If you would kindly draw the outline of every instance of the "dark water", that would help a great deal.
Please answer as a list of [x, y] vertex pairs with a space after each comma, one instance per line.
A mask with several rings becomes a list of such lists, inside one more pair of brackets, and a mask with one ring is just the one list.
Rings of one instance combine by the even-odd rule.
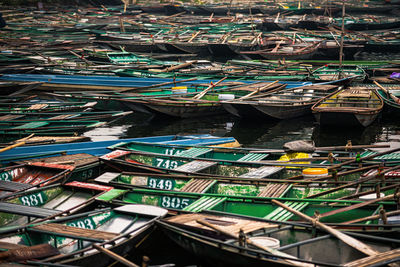
[[243, 120], [229, 115], [190, 119], [177, 119], [166, 117], [153, 117], [146, 115], [137, 113], [126, 117], [105, 127], [98, 128], [83, 134], [89, 136], [93, 141], [102, 140], [149, 136], [161, 135], [180, 134], [207, 133], [219, 136], [230, 136], [236, 138], [244, 147], [282, 148], [283, 143], [295, 140], [313, 140], [317, 146], [322, 146], [345, 145], [349, 139], [354, 144], [373, 144], [381, 142], [389, 142], [393, 145], [400, 140], [400, 126], [398, 118], [387, 118], [384, 116], [367, 128], [343, 128], [339, 127], [331, 128], [321, 128], [315, 123], [314, 118], [310, 116], [281, 121], [262, 120], [254, 121]]

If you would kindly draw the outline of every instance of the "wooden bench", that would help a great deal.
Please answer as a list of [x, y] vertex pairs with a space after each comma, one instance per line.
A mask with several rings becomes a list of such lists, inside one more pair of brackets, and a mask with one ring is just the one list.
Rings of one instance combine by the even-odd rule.
[[216, 183], [216, 180], [206, 179], [192, 179], [179, 191], [183, 192], [202, 193], [203, 193], [214, 184]]
[[186, 211], [195, 212], [199, 212], [203, 210], [206, 210], [211, 209], [219, 204], [223, 202], [228, 198], [224, 197], [212, 197], [204, 196], [199, 199], [186, 207], [182, 210]]
[[89, 241], [98, 242], [102, 242], [116, 238], [119, 234], [115, 233], [96, 230], [82, 228], [70, 226], [62, 224], [52, 223], [46, 223], [48, 224], [43, 224], [28, 228], [28, 231], [42, 233], [70, 238], [72, 238]]
[[10, 213], [20, 215], [31, 217], [40, 218], [45, 218], [59, 213], [61, 211], [57, 210], [44, 208], [30, 206], [26, 206], [12, 203], [1, 202], [0, 205], [0, 212]]
[[174, 169], [174, 170], [193, 173], [199, 172], [206, 169], [216, 165], [219, 163], [211, 161], [206, 161], [196, 160], [182, 165]]

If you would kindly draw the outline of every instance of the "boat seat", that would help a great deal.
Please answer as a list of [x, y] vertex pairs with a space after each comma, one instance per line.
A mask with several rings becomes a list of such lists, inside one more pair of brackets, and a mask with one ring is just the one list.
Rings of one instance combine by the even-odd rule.
[[94, 179], [95, 182], [103, 183], [107, 184], [118, 177], [119, 177], [120, 173], [110, 172], [105, 172], [105, 173], [101, 175]]
[[50, 123], [43, 121], [41, 122], [32, 122], [24, 124], [14, 127], [10, 128], [13, 129], [28, 129], [37, 128], [48, 125]]
[[241, 158], [236, 161], [242, 162], [257, 161], [259, 161], [263, 159], [269, 155], [265, 153], [250, 153], [248, 154], [247, 154]]
[[179, 191], [183, 192], [202, 193], [203, 193], [208, 189], [214, 184], [216, 183], [216, 180], [206, 179], [193, 179], [186, 183], [185, 186]]
[[1, 204], [0, 202], [0, 212], [10, 213], [20, 215], [33, 217], [38, 218], [44, 218], [60, 213], [60, 211], [58, 210], [43, 208], [31, 206], [27, 206], [18, 204], [2, 202]]
[[195, 172], [199, 172], [205, 169], [209, 168], [218, 164], [217, 162], [210, 161], [206, 161], [196, 160], [182, 165], [174, 169], [175, 170], [179, 171], [195, 173]]
[[18, 191], [22, 191], [30, 188], [34, 186], [30, 184], [16, 182], [10, 181], [0, 180], [0, 190], [5, 191], [14, 192]]
[[204, 210], [208, 210], [211, 209], [219, 204], [223, 202], [228, 198], [224, 197], [212, 197], [204, 196], [199, 199], [186, 207], [182, 210], [186, 211], [195, 212], [200, 212]]
[[287, 189], [291, 187], [291, 185], [285, 184], [270, 183], [256, 196], [259, 197], [269, 197], [273, 198], [280, 197], [287, 191]]
[[285, 169], [283, 167], [269, 166], [263, 166], [265, 167], [261, 167], [247, 173], [243, 174], [238, 177], [242, 178], [265, 178], [271, 176], [280, 172]]
[[10, 114], [6, 115], [0, 116], [0, 121], [7, 121], [14, 120], [20, 118], [25, 117], [25, 115], [19, 115]]
[[35, 104], [27, 108], [27, 110], [38, 110], [46, 108], [50, 105], [47, 104]]
[[[279, 207], [272, 211], [271, 213], [264, 217], [265, 219], [281, 221], [287, 221], [293, 217], [295, 215], [294, 214], [287, 210], [281, 207]], [[309, 203], [305, 202], [292, 202], [288, 201], [284, 203], [284, 204], [295, 210], [300, 211], [304, 209]]]
[[211, 151], [212, 151], [212, 149], [206, 148], [190, 148], [190, 149], [182, 151], [176, 154], [176, 156], [184, 157], [188, 157], [192, 158], [200, 156], [205, 154]]
[[102, 242], [110, 240], [120, 235], [115, 233], [96, 230], [81, 228], [62, 224], [52, 223], [48, 223], [46, 224], [42, 224], [31, 227], [28, 228], [28, 231], [33, 232], [43, 233], [51, 235], [64, 236], [62, 237], [72, 238], [90, 241], [97, 242]]

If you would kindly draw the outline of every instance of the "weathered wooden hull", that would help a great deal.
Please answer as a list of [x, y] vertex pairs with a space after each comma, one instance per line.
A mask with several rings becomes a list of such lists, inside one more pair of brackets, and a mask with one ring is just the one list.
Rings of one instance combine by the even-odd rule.
[[252, 118], [264, 118], [266, 117], [263, 112], [261, 112], [250, 104], [242, 103], [222, 102], [222, 105], [225, 109], [227, 111], [233, 115], [239, 117], [251, 119]]
[[166, 105], [150, 104], [146, 104], [147, 107], [156, 112], [170, 116], [174, 117], [185, 118], [189, 118], [207, 116], [211, 116], [223, 114], [227, 111], [223, 108], [221, 104], [214, 104], [205, 106], [191, 105]]
[[347, 127], [358, 126], [366, 127], [373, 123], [376, 119], [380, 113], [366, 114], [357, 114], [350, 112], [349, 113], [342, 111], [343, 112], [337, 111], [338, 112], [331, 111], [333, 112], [315, 112], [314, 115], [318, 124], [322, 126], [338, 126], [338, 125]]
[[252, 106], [263, 113], [265, 116], [276, 119], [287, 119], [299, 117], [304, 116], [311, 114], [311, 109], [310, 109], [313, 104], [313, 103], [308, 104], [294, 105], [277, 105], [271, 104], [271, 105], [260, 103], [252, 105]]

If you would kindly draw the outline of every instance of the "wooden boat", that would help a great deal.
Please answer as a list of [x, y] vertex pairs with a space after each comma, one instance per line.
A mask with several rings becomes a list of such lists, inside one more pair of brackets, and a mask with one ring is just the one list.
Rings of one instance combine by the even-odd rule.
[[65, 135], [72, 135], [78, 132], [82, 132], [90, 129], [106, 125], [108, 122], [104, 122], [95, 120], [82, 121], [78, 120], [43, 120], [45, 121], [35, 120], [37, 121], [29, 122], [23, 121], [19, 122], [9, 121], [0, 121], [0, 135], [5, 136], [16, 136], [21, 137], [30, 134], [35, 133], [43, 135], [50, 134], [50, 135], [55, 133], [60, 132]]
[[83, 153], [76, 154], [57, 156], [53, 156], [49, 157], [48, 154], [45, 158], [42, 154], [40, 158], [21, 160], [23, 159], [14, 160], [11, 164], [25, 164], [39, 166], [43, 165], [44, 166], [50, 165], [51, 166], [53, 165], [71, 169], [71, 174], [64, 179], [75, 181], [85, 181], [89, 179], [97, 177], [100, 173], [100, 162], [98, 157], [91, 155]]
[[[255, 114], [259, 117], [277, 119], [288, 119], [308, 115], [306, 114], [311, 114], [311, 106], [340, 87], [337, 85], [320, 85], [316, 84], [314, 85], [309, 85], [288, 89], [284, 89], [275, 91], [262, 97], [258, 97], [252, 100], [242, 101], [240, 99], [231, 101], [224, 101], [223, 106], [232, 114], [240, 117], [248, 115], [246, 113], [250, 106], [263, 114]], [[254, 113], [248, 114], [253, 116]]]
[[262, 57], [266, 59], [273, 60], [283, 59], [283, 58], [291, 60], [310, 59], [317, 51], [321, 43], [319, 42], [304, 45], [297, 47], [295, 45], [291, 46], [284, 46], [280, 48], [277, 44], [277, 49], [268, 50], [248, 51], [241, 52], [241, 54], [248, 55], [257, 55]]
[[400, 86], [396, 85], [385, 85], [383, 86], [379, 84], [376, 84], [379, 86], [372, 86], [369, 88], [375, 88], [380, 97], [383, 99], [385, 105], [384, 106], [384, 112], [390, 116], [399, 116], [400, 114], [400, 107], [398, 91], [400, 88]]
[[[56, 264], [60, 265], [87, 266], [95, 262], [99, 266], [108, 266], [113, 260], [107, 255], [97, 250], [94, 246], [96, 245], [109, 250], [117, 254], [123, 255], [133, 249], [137, 243], [141, 240], [149, 233], [153, 226], [155, 220], [166, 215], [167, 210], [144, 205], [129, 205], [112, 209], [109, 208], [97, 210], [35, 224], [17, 227], [13, 229], [0, 229], [3, 234], [1, 240], [2, 248], [9, 249], [7, 254], [3, 256], [7, 262], [16, 260], [6, 256], [15, 252], [11, 248], [18, 249], [19, 253], [18, 261], [23, 260], [31, 260], [44, 265], [49, 265]], [[33, 252], [37, 246], [44, 248], [39, 256]], [[28, 253], [23, 254], [24, 250]]]
[[[43, 219], [49, 216], [54, 216], [71, 215], [71, 214], [95, 208], [94, 202], [94, 198], [111, 189], [113, 187], [75, 181], [66, 183], [62, 185], [58, 183], [28, 190], [20, 192], [11, 192], [7, 197], [3, 195], [0, 205], [0, 226], [5, 227], [18, 226], [27, 224], [33, 222], [33, 218]], [[11, 215], [8, 213], [11, 209], [15, 214]], [[7, 191], [9, 188], [5, 188]]]
[[[364, 174], [360, 175], [360, 171], [351, 175], [344, 175], [340, 177], [340, 181], [329, 181], [329, 175], [318, 177], [319, 176], [311, 177], [303, 175], [297, 176], [297, 180], [289, 179], [278, 179], [251, 177], [238, 178], [214, 176], [167, 174], [146, 174], [131, 172], [107, 172], [94, 179], [98, 183], [117, 188], [130, 189], [138, 188], [167, 190], [180, 192], [203, 193], [215, 194], [222, 196], [245, 196], [279, 198], [296, 198], [303, 199], [307, 198], [332, 199], [351, 199], [355, 200], [372, 198], [376, 197], [377, 193], [374, 181], [363, 179], [368, 176], [376, 175], [377, 171], [373, 169]], [[398, 185], [395, 180], [399, 172], [392, 171], [384, 174], [387, 183], [380, 188], [378, 197], [393, 194]], [[322, 171], [321, 169], [312, 169], [312, 171]]]
[[[176, 211], [196, 212], [200, 212], [204, 210], [213, 210], [220, 211], [232, 214], [237, 214], [281, 221], [298, 221], [300, 218], [276, 205], [272, 202], [276, 197], [239, 196], [205, 193], [181, 192], [157, 189], [131, 189], [127, 190], [113, 189], [97, 197], [97, 200], [117, 205], [125, 205], [131, 203], [135, 203], [153, 205]], [[387, 213], [398, 209], [393, 201], [385, 201], [393, 198], [393, 194], [387, 196], [366, 201], [362, 200], [313, 199], [285, 198], [278, 198], [280, 202], [284, 203], [292, 208], [309, 216], [314, 216], [315, 213], [319, 214], [319, 221], [333, 223], [343, 223], [348, 222], [369, 216], [376, 215], [379, 209], [379, 205], [383, 205]], [[375, 217], [366, 223], [377, 223], [379, 219]]]
[[347, 89], [343, 89], [320, 100], [312, 106], [312, 111], [317, 121], [321, 125], [329, 125], [352, 126], [361, 126], [365, 127], [371, 124], [376, 119], [383, 108], [383, 99], [373, 90], [366, 90], [366, 88], [362, 86], [358, 86], [356, 87], [351, 87]]
[[[62, 144], [52, 144], [52, 141], [48, 142], [43, 145], [38, 144], [38, 145], [27, 147], [17, 147], [7, 151], [0, 153], [0, 161], [2, 164], [21, 159], [40, 157], [58, 154], [69, 154], [86, 153], [95, 156], [101, 156], [110, 152], [110, 150], [106, 148], [125, 144], [133, 141], [147, 143], [152, 143], [178, 145], [178, 144], [191, 146], [198, 145], [208, 146], [209, 145], [233, 147], [238, 146], [238, 142], [232, 137], [219, 137], [207, 134], [194, 134], [192, 135], [172, 135], [160, 136], [144, 137], [123, 139], [103, 141], [98, 141]], [[32, 145], [36, 143], [33, 141]], [[27, 142], [28, 145], [30, 138]]]
[[0, 102], [0, 114], [9, 114], [10, 112], [27, 113], [38, 113], [43, 112], [47, 113], [54, 112], [83, 111], [89, 109], [95, 106], [98, 103], [94, 101], [90, 102], [66, 102], [44, 101], [33, 101], [29, 102], [19, 103], [14, 103]]
[[6, 115], [0, 116], [0, 123], [3, 122], [8, 123], [11, 125], [28, 123], [32, 122], [49, 121], [58, 121], [62, 120], [69, 121], [83, 121], [104, 120], [109, 122], [107, 123], [113, 122], [130, 114], [132, 114], [132, 111], [106, 111], [96, 112], [86, 111], [84, 112], [67, 112], [59, 113], [61, 112], [47, 113], [43, 112], [37, 113], [25, 113], [11, 112]]
[[[399, 244], [394, 237], [399, 234], [394, 231], [392, 236], [384, 237], [380, 239], [371, 231], [362, 231], [358, 235], [350, 233], [334, 235], [330, 234], [332, 228], [315, 231], [314, 226], [289, 222], [285, 223], [245, 216], [234, 216], [217, 212], [203, 212], [198, 214], [184, 214], [171, 217], [161, 220], [157, 223], [172, 240], [187, 251], [207, 263], [217, 266], [242, 266], [250, 264], [256, 266], [361, 266], [370, 266], [369, 262], [373, 262], [379, 266], [384, 265], [389, 261], [399, 261]], [[355, 244], [363, 245], [380, 249], [372, 256], [364, 255]], [[388, 245], [391, 239], [397, 244], [393, 246]]]
[[13, 166], [2, 168], [0, 169], [2, 186], [1, 187], [1, 197], [7, 196], [11, 192], [22, 191], [36, 187], [58, 182], [64, 182], [68, 180], [71, 176], [74, 167], [70, 165], [61, 165], [57, 164], [33, 162], [29, 164], [24, 163]]

